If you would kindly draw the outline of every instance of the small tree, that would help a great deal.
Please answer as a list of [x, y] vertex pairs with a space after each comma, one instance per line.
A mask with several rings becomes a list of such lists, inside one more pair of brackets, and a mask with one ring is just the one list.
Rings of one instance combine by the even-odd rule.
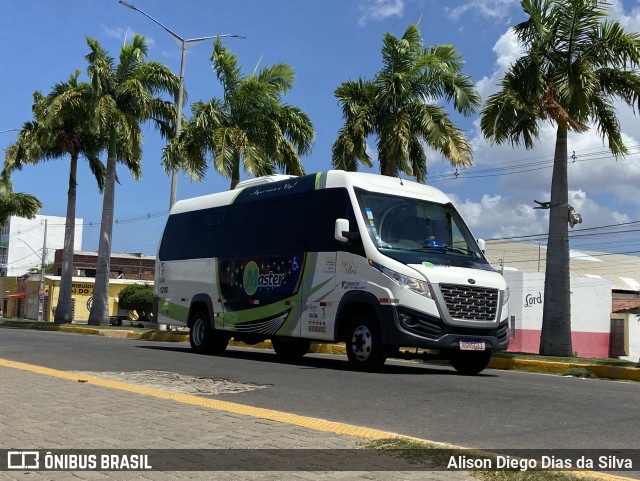
[[133, 284], [122, 289], [119, 294], [119, 304], [120, 308], [133, 311], [136, 318], [140, 320], [152, 318], [153, 298], [153, 286], [145, 284]]
[[[53, 275], [54, 271], [54, 262], [49, 262], [45, 264], [45, 274]], [[27, 272], [29, 274], [40, 274], [42, 269], [41, 266], [35, 266], [30, 268], [29, 268]]]

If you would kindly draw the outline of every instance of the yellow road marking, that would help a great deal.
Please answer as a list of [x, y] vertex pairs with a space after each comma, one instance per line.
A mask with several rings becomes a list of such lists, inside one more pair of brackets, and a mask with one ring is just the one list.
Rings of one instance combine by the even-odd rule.
[[[211, 409], [275, 421], [326, 432], [375, 439], [381, 439], [401, 436], [395, 433], [345, 424], [268, 409], [255, 407], [224, 401], [206, 398], [118, 381], [105, 379], [95, 376], [65, 371], [8, 360], [0, 359], [0, 366], [8, 367], [68, 380], [85, 382], [92, 385], [124, 391]], [[401, 437], [405, 439], [417, 440], [417, 438]]]
[[[93, 385], [157, 398], [210, 409], [264, 419], [324, 432], [373, 439], [384, 439], [393, 438], [433, 445], [450, 449], [469, 449], [461, 446], [433, 441], [391, 432], [320, 419], [279, 411], [224, 401], [205, 398], [187, 394], [163, 390], [119, 381], [105, 379], [95, 376], [59, 370], [0, 358], [0, 366], [31, 372], [44, 375]], [[571, 473], [578, 476], [593, 477], [608, 481], [631, 480], [632, 478], [621, 477], [598, 472], [578, 471]]]

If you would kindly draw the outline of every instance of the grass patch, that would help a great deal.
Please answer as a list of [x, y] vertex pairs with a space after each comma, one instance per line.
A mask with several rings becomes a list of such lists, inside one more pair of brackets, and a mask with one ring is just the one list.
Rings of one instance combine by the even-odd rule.
[[575, 367], [569, 369], [561, 375], [565, 376], [569, 376], [581, 378], [601, 378], [597, 374], [585, 368], [579, 367]]
[[[403, 459], [411, 464], [417, 465], [431, 470], [448, 471], [447, 467], [452, 456], [464, 456], [468, 459], [476, 459], [485, 460], [491, 458], [495, 467], [495, 456], [477, 450], [448, 448], [435, 444], [421, 443], [395, 438], [374, 440], [362, 445], [366, 449], [382, 450], [387, 454]], [[602, 478], [575, 474], [571, 472], [540, 470], [530, 470], [526, 471], [514, 470], [473, 470], [469, 470], [472, 476], [483, 481], [598, 481]]]
[[476, 471], [471, 474], [477, 478], [484, 481], [600, 481], [602, 479], [590, 476], [576, 475], [569, 473], [545, 471], [528, 471], [524, 472], [516, 471]]

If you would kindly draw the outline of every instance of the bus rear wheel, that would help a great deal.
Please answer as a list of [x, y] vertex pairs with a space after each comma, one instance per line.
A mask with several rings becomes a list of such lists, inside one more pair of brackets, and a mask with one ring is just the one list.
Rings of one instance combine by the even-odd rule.
[[211, 325], [209, 314], [205, 311], [197, 311], [193, 317], [189, 333], [189, 338], [192, 351], [199, 353], [219, 354], [225, 351], [229, 342], [229, 336], [223, 332], [214, 330]]
[[307, 354], [309, 351], [311, 343], [309, 340], [299, 339], [276, 339], [272, 339], [272, 345], [274, 350], [279, 357], [286, 360], [295, 360], [300, 358]]
[[475, 375], [480, 373], [488, 366], [491, 356], [491, 351], [464, 351], [456, 350], [451, 353], [450, 362], [453, 367], [461, 374], [466, 375]]
[[367, 316], [359, 315], [351, 323], [347, 333], [346, 344], [346, 349], [348, 358], [352, 365], [358, 369], [370, 371], [379, 370], [385, 363], [387, 356], [387, 352], [382, 344], [378, 329], [368, 318]]

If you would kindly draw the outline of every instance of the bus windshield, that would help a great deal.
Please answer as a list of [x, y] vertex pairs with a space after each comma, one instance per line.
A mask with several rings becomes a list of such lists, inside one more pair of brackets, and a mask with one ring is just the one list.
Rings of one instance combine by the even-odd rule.
[[443, 205], [419, 199], [370, 192], [358, 189], [357, 195], [361, 211], [371, 238], [380, 252], [404, 263], [414, 263], [431, 262], [437, 265], [447, 265], [478, 268], [490, 268], [472, 235], [455, 208], [450, 204]]

